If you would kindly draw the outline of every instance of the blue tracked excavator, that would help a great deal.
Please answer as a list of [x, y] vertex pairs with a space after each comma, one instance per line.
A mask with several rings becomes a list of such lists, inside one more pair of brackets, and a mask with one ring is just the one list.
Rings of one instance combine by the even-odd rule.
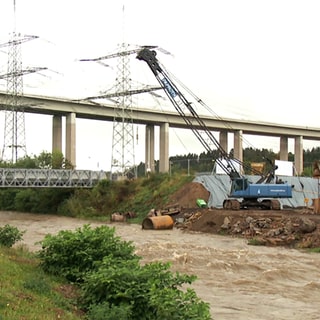
[[[139, 51], [136, 58], [146, 62], [173, 105], [188, 126], [193, 132], [208, 153], [217, 150], [220, 156], [215, 159], [215, 161], [231, 179], [231, 188], [228, 197], [223, 203], [223, 208], [234, 210], [254, 208], [281, 210], [279, 198], [292, 198], [292, 186], [279, 180], [275, 176], [275, 170], [278, 168], [272, 164], [272, 169], [266, 174], [258, 173], [261, 177], [257, 182], [251, 183], [248, 178], [241, 174], [239, 167], [245, 168], [245, 164], [238, 159], [230, 157], [197, 113], [192, 105], [171, 78], [168, 71], [162, 66], [156, 56], [156, 51], [145, 48]], [[203, 101], [195, 96], [191, 93], [197, 103], [204, 105]]]

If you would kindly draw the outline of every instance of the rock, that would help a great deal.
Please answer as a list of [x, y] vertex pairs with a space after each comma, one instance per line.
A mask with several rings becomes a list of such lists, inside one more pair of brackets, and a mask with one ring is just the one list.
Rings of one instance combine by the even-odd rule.
[[299, 231], [303, 233], [309, 233], [313, 232], [316, 228], [316, 223], [307, 218], [300, 218], [299, 225]]
[[225, 217], [224, 220], [224, 222], [222, 226], [221, 224], [221, 229], [227, 230], [225, 229], [230, 229], [231, 223], [231, 221], [229, 217]]
[[119, 213], [113, 213], [111, 216], [111, 221], [116, 222], [124, 222], [126, 221], [126, 217], [123, 215]]

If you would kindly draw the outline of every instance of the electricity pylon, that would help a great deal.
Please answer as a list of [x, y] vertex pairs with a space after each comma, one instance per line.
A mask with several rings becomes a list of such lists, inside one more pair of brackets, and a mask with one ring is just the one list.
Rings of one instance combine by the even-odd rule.
[[47, 68], [29, 68], [23, 69], [22, 65], [21, 44], [28, 41], [39, 37], [36, 36], [23, 36], [20, 34], [16, 33], [16, 11], [15, 0], [14, 3], [14, 30], [11, 38], [8, 43], [0, 44], [0, 47], [8, 47], [8, 58], [7, 73], [3, 75], [0, 75], [0, 79], [7, 79], [7, 101], [3, 107], [5, 115], [4, 136], [3, 146], [1, 156], [2, 160], [8, 160], [15, 163], [19, 157], [23, 157], [27, 155], [25, 131], [25, 116], [24, 109], [25, 105], [22, 104], [23, 88], [23, 75], [36, 72], [40, 70], [44, 70]]
[[149, 92], [161, 89], [161, 87], [149, 87], [132, 90], [131, 81], [130, 59], [130, 55], [134, 54], [144, 48], [140, 46], [134, 49], [129, 49], [129, 45], [123, 42], [119, 47], [117, 52], [97, 58], [89, 59], [82, 59], [79, 61], [94, 61], [106, 67], [110, 66], [103, 62], [105, 59], [118, 58], [116, 76], [115, 93], [107, 93], [86, 98], [87, 100], [106, 99], [114, 98], [112, 100], [115, 104], [114, 113], [112, 139], [111, 164], [111, 179], [123, 179], [137, 177], [137, 169], [135, 165], [134, 131], [134, 126], [132, 114], [132, 95]]
[[4, 138], [2, 152], [2, 160], [8, 160], [15, 163], [19, 157], [23, 157], [27, 155], [25, 132], [25, 119], [24, 106], [22, 102], [23, 92], [23, 75], [45, 69], [46, 68], [30, 68], [22, 69], [21, 44], [26, 41], [36, 38], [35, 36], [22, 36], [14, 32], [11, 40], [7, 43], [0, 45], [0, 47], [8, 47], [8, 58], [7, 73], [3, 75], [0, 75], [0, 79], [6, 79], [7, 83], [6, 94], [7, 97], [5, 105], [3, 107], [5, 116], [4, 133]]
[[[112, 156], [111, 161], [111, 174], [115, 174], [119, 179], [136, 177], [137, 174], [135, 164], [134, 139], [134, 131], [132, 113], [132, 95], [119, 95], [116, 99], [115, 114], [113, 122]], [[130, 78], [130, 64], [129, 55], [119, 56], [119, 61], [117, 67], [116, 88], [116, 92], [125, 92], [130, 91], [131, 87]], [[129, 45], [122, 43], [119, 48], [119, 52], [127, 51]]]

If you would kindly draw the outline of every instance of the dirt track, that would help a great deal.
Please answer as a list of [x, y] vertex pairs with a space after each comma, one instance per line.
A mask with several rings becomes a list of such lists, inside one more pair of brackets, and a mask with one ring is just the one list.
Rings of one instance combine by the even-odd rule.
[[[132, 225], [125, 223], [110, 224], [116, 228], [116, 233], [125, 240], [133, 241], [137, 249], [137, 253], [142, 256], [144, 262], [157, 261], [171, 261], [173, 270], [197, 275], [198, 279], [193, 285], [198, 295], [205, 301], [210, 302], [213, 319], [263, 320], [276, 319], [304, 320], [319, 319], [320, 309], [319, 305], [320, 287], [320, 254], [313, 254], [298, 250], [281, 247], [249, 246], [246, 239], [192, 231], [185, 231], [175, 228], [171, 230], [144, 230], [138, 225]], [[55, 234], [60, 230], [73, 229], [80, 227], [88, 221], [64, 217], [6, 212], [0, 212], [0, 226], [8, 223], [26, 231], [23, 242], [32, 250], [37, 250], [41, 247], [35, 243], [41, 240], [48, 233]], [[91, 222], [92, 227], [101, 223]]]

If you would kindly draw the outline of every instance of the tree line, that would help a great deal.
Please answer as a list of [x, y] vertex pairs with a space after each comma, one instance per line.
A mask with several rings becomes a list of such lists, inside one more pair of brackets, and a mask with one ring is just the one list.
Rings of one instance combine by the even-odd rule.
[[[191, 175], [200, 172], [212, 172], [215, 160], [219, 157], [219, 152], [215, 150], [212, 152], [203, 152], [199, 154], [194, 153], [190, 153], [183, 155], [178, 155], [170, 157], [169, 161], [170, 165], [170, 172], [181, 172], [188, 173]], [[0, 167], [4, 168], [9, 167], [18, 168], [39, 169], [74, 169], [73, 165], [66, 159], [60, 151], [56, 151], [51, 153], [43, 151], [39, 155], [29, 156], [25, 156], [24, 158], [18, 159], [16, 163], [7, 162], [2, 160], [0, 162]], [[250, 167], [252, 163], [261, 163], [265, 164], [264, 170], [270, 170], [270, 163], [280, 159], [279, 153], [276, 153], [269, 149], [258, 149], [250, 147], [243, 150], [243, 161], [246, 168], [245, 173], [250, 175]], [[303, 151], [304, 166], [303, 173], [304, 176], [312, 176], [313, 169], [313, 165], [315, 162], [320, 160], [320, 147], [304, 150]], [[136, 167], [137, 176], [144, 176], [146, 171], [145, 164], [146, 163], [142, 162]], [[288, 153], [288, 161], [294, 162], [294, 154], [291, 152]], [[155, 160], [155, 172], [159, 172], [159, 160]], [[233, 150], [231, 150], [229, 156], [233, 159]]]
[[[219, 152], [215, 150], [212, 152], [203, 152], [199, 154], [191, 153], [184, 155], [178, 155], [170, 157], [170, 171], [175, 173], [179, 171], [192, 174], [199, 172], [211, 172], [213, 171], [215, 159], [219, 158]], [[245, 166], [245, 174], [251, 174], [250, 169], [253, 163], [260, 163], [264, 164], [264, 171], [270, 170], [271, 164], [276, 160], [280, 159], [280, 154], [268, 149], [258, 149], [250, 147], [243, 150], [243, 162]], [[320, 147], [304, 150], [303, 151], [304, 167], [302, 175], [306, 176], [312, 176], [314, 162], [320, 160]], [[138, 176], [145, 174], [145, 165], [142, 161], [137, 168]], [[291, 152], [288, 153], [288, 161], [294, 162], [294, 154]], [[158, 159], [155, 163], [155, 171], [158, 172], [159, 164]], [[233, 157], [233, 150], [229, 153], [231, 160]]]

